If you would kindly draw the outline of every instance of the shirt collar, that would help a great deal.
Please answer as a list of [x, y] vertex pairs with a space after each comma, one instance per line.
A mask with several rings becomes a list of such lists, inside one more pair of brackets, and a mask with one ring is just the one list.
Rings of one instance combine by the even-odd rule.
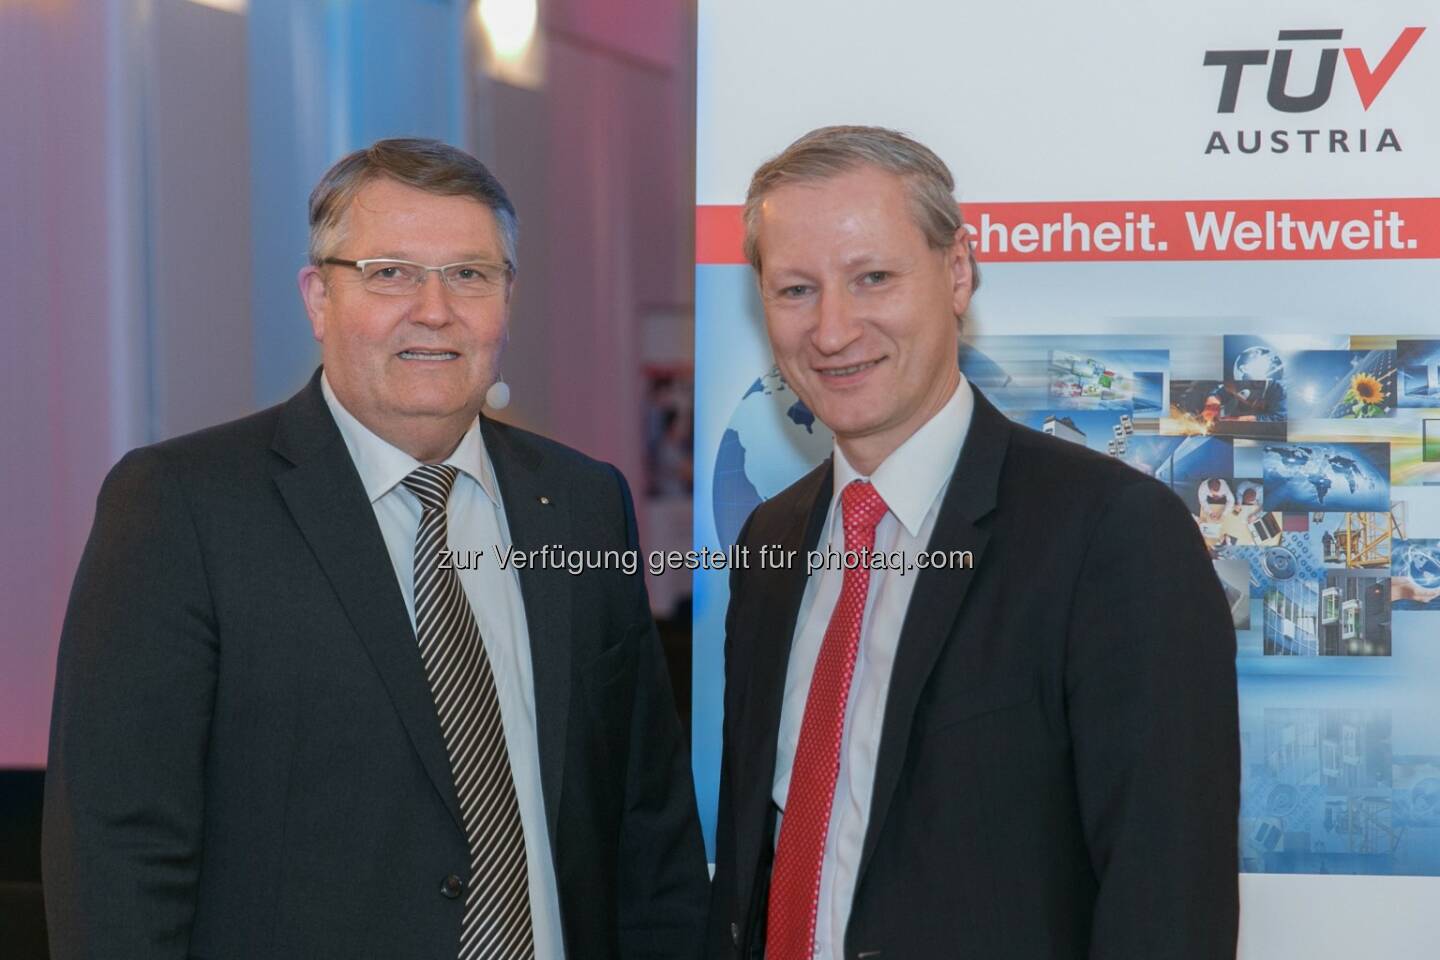
[[959, 385], [945, 405], [885, 459], [870, 477], [863, 476], [848, 462], [837, 443], [834, 448], [834, 494], [832, 500], [832, 511], [846, 485], [856, 479], [870, 481], [891, 511], [912, 537], [917, 537], [928, 513], [954, 473], [974, 412], [974, 396], [966, 378], [961, 374]]
[[[379, 437], [348, 411], [335, 395], [323, 370], [321, 380], [322, 394], [334, 418], [372, 504], [386, 495], [422, 464], [418, 460]], [[477, 483], [496, 506], [500, 503], [492, 465], [483, 441], [477, 416], [472, 422], [456, 448], [443, 462], [454, 466]]]

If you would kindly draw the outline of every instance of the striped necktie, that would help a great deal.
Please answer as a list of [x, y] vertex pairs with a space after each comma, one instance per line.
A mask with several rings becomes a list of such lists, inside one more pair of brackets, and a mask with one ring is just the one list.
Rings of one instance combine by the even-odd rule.
[[493, 673], [475, 619], [456, 572], [440, 562], [447, 545], [446, 503], [459, 471], [455, 466], [423, 464], [402, 482], [421, 501], [422, 515], [415, 546], [414, 579], [416, 631], [426, 675], [434, 698], [467, 837], [471, 861], [461, 929], [459, 960], [529, 960], [534, 957], [525, 844]]

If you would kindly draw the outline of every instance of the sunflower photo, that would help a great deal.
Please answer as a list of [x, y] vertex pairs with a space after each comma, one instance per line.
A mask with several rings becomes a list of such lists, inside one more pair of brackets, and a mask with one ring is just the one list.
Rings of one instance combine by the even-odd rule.
[[1289, 419], [1364, 419], [1393, 416], [1395, 407], [1396, 352], [1392, 350], [1312, 350], [1296, 352], [1285, 372]]

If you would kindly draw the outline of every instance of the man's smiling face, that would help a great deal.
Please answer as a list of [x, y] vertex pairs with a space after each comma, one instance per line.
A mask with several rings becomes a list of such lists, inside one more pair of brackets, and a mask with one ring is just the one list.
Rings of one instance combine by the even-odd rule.
[[816, 416], [830, 428], [855, 466], [868, 473], [943, 406], [958, 385], [958, 318], [970, 302], [971, 278], [967, 244], [960, 239], [943, 249], [932, 248], [916, 221], [905, 181], [874, 167], [862, 167], [830, 179], [781, 185], [763, 198], [757, 228], [761, 269], [759, 281], [773, 354], [786, 380]]
[[[485, 391], [496, 378], [508, 322], [510, 284], [488, 297], [461, 297], [448, 290], [438, 273], [427, 274], [419, 289], [406, 297], [372, 293], [362, 286], [359, 272], [351, 267], [332, 265], [302, 271], [301, 282], [315, 338], [321, 343], [326, 376], [339, 401], [368, 428], [398, 447], [408, 448], [399, 438], [451, 432], [458, 425], [457, 438], [481, 407]], [[362, 186], [342, 220], [339, 246], [329, 254], [344, 259], [396, 258], [434, 265], [476, 260], [503, 262], [505, 253], [496, 219], [489, 207], [469, 196], [437, 196], [383, 177]]]

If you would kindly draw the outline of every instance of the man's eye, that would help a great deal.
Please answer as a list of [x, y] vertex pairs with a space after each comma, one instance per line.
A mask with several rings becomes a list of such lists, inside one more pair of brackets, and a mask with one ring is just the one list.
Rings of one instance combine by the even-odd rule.
[[779, 297], [787, 299], [795, 299], [808, 294], [810, 287], [803, 285], [793, 285], [787, 287], [781, 288], [778, 293]]
[[390, 266], [382, 267], [375, 270], [372, 276], [387, 280], [396, 278], [400, 276], [401, 271], [399, 267]]
[[871, 271], [863, 275], [861, 282], [866, 285], [877, 285], [882, 283], [889, 279], [890, 275], [888, 271], [880, 271]]

